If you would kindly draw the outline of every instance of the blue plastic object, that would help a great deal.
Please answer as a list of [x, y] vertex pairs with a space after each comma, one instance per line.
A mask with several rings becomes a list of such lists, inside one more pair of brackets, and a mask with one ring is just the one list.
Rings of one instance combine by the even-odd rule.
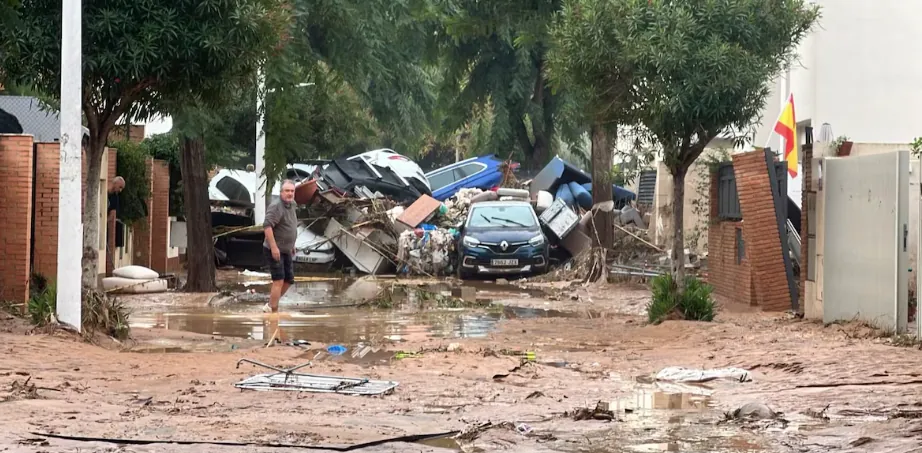
[[[626, 202], [634, 200], [636, 197], [635, 193], [620, 186], [613, 184], [612, 187], [613, 201], [618, 202]], [[586, 183], [581, 185], [591, 194], [592, 188], [592, 183]]]
[[558, 189], [555, 198], [560, 199], [568, 206], [572, 206], [575, 205], [575, 200], [571, 190], [567, 184], [562, 184]]
[[590, 192], [580, 185], [574, 182], [571, 182], [567, 184], [577, 204], [582, 208], [586, 210], [591, 209], [592, 205], [592, 196]]
[[331, 345], [326, 348], [327, 352], [333, 355], [337, 355], [338, 356], [343, 354], [348, 350], [345, 346], [341, 345]]
[[432, 231], [437, 230], [437, 226], [430, 224], [424, 224], [426, 223], [418, 225], [420, 226], [418, 227], [424, 231]]

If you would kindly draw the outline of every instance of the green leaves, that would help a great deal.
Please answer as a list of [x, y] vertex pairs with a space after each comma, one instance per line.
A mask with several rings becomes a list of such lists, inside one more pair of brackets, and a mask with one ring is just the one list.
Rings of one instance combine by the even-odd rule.
[[788, 64], [796, 46], [806, 35], [818, 18], [818, 9], [802, 0], [706, 0], [693, 2], [673, 0], [567, 0], [553, 30], [555, 46], [551, 53], [552, 73], [555, 84], [579, 91], [591, 108], [592, 115], [602, 121], [625, 125], [637, 125], [649, 131], [663, 151], [666, 163], [674, 170], [684, 172], [709, 142], [723, 132], [749, 130], [761, 110], [768, 92], [768, 82]]

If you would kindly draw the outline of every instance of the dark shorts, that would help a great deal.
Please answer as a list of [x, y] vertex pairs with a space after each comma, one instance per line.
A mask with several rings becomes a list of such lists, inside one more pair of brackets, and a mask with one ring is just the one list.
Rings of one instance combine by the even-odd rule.
[[264, 253], [270, 272], [272, 281], [277, 281], [282, 280], [293, 285], [294, 279], [292, 255], [289, 253], [280, 252], [280, 260], [276, 261], [272, 256], [270, 249], [264, 247]]

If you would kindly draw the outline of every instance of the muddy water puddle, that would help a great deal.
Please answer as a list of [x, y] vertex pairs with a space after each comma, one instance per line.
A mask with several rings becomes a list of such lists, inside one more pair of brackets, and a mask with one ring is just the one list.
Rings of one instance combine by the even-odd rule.
[[278, 316], [261, 312], [267, 301], [269, 286], [248, 281], [231, 285], [231, 295], [213, 297], [208, 303], [199, 299], [190, 303], [150, 304], [143, 297], [129, 300], [131, 327], [157, 328], [224, 337], [268, 340], [279, 327], [288, 339], [299, 339], [327, 344], [340, 343], [344, 344], [415, 341], [430, 338], [474, 338], [487, 336], [501, 320], [516, 318], [595, 317], [598, 313], [582, 313], [498, 305], [494, 302], [504, 299], [535, 297], [532, 293], [513, 287], [493, 285], [459, 288], [437, 283], [409, 286], [393, 286], [383, 303], [381, 281], [329, 279], [296, 283], [282, 299]]

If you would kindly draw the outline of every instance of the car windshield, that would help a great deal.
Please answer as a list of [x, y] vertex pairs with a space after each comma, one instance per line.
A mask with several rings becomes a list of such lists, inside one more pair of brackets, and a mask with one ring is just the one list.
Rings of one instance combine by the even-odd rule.
[[470, 214], [469, 227], [532, 227], [536, 226], [533, 210], [530, 206], [524, 206], [520, 205], [512, 206], [478, 206], [474, 205]]

